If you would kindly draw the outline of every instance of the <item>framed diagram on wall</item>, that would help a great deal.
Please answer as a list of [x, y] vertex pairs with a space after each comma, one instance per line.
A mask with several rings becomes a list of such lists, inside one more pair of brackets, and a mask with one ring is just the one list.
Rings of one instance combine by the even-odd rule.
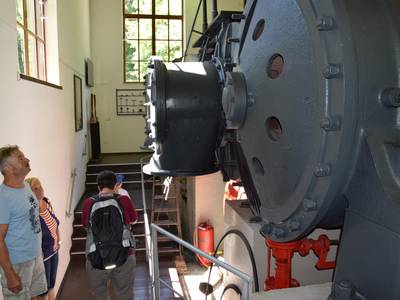
[[116, 103], [117, 115], [145, 115], [145, 109], [144, 105], [145, 101], [144, 93], [144, 89], [145, 88], [141, 89], [116, 89]]

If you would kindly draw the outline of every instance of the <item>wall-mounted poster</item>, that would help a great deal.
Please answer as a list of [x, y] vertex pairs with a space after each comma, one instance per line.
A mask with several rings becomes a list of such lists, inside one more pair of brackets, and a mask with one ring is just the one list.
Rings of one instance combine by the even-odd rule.
[[145, 115], [146, 111], [144, 106], [145, 100], [144, 93], [144, 89], [116, 89], [116, 105], [117, 115]]
[[83, 127], [83, 120], [82, 99], [82, 80], [79, 76], [75, 75], [74, 76], [74, 100], [75, 120], [75, 131], [80, 131]]

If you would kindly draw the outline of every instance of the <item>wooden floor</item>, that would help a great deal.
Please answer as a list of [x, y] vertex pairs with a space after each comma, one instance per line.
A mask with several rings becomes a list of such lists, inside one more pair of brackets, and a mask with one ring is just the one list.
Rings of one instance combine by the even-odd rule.
[[[57, 300], [90, 300], [91, 298], [90, 290], [84, 266], [84, 262], [75, 262], [77, 261], [71, 263], [67, 272], [62, 289], [57, 298]], [[151, 294], [151, 279], [150, 279], [148, 266], [145, 261], [138, 261], [135, 270], [135, 279], [133, 285], [134, 293], [132, 299], [148, 300], [152, 299]], [[160, 261], [160, 278], [171, 285], [171, 281], [169, 269], [175, 267], [173, 259], [164, 259]], [[164, 300], [180, 299], [173, 296], [172, 292], [168, 289], [161, 286], [160, 298]], [[110, 299], [117, 300], [113, 295], [111, 291], [111, 295]]]

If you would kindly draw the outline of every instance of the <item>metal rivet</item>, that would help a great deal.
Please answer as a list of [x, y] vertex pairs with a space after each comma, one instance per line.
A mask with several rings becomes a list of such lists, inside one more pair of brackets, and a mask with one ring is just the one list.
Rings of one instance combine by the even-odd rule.
[[310, 212], [316, 210], [317, 208], [317, 202], [315, 200], [309, 199], [304, 199], [303, 202], [303, 208], [306, 212]]
[[317, 165], [314, 170], [314, 175], [317, 177], [325, 177], [330, 175], [331, 171], [331, 166], [329, 164], [323, 163], [321, 163]]
[[316, 25], [318, 30], [322, 31], [329, 30], [333, 29], [333, 28], [335, 24], [333, 17], [327, 16], [322, 16], [317, 20], [317, 24]]
[[355, 290], [354, 286], [351, 282], [347, 280], [343, 280], [338, 283], [334, 283], [333, 285], [333, 289], [334, 299], [338, 299], [349, 300], [354, 299]]
[[341, 68], [339, 64], [328, 64], [325, 68], [323, 72], [323, 76], [327, 79], [330, 79], [339, 77], [341, 72]]
[[252, 93], [248, 93], [247, 98], [247, 102], [248, 106], [253, 106], [255, 103], [255, 99]]
[[321, 128], [322, 128], [326, 131], [335, 131], [340, 130], [341, 126], [341, 118], [339, 117], [328, 116], [321, 121]]
[[400, 105], [400, 88], [396, 87], [392, 87], [394, 88], [385, 88], [380, 94], [380, 99], [381, 103], [388, 107], [399, 107]]

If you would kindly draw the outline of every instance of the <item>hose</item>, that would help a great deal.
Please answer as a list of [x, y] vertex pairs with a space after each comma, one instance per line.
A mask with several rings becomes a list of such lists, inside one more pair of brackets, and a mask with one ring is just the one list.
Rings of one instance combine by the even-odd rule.
[[240, 296], [242, 296], [242, 293], [239, 287], [235, 284], [231, 283], [232, 284], [228, 284], [224, 289], [221, 295], [220, 299], [222, 300], [222, 299], [224, 295], [227, 290], [232, 289]]
[[[244, 243], [248, 251], [251, 262], [253, 274], [254, 282], [255, 292], [259, 292], [259, 288], [258, 275], [256, 266], [253, 252], [247, 239], [244, 234], [240, 231], [236, 229], [231, 229], [224, 234], [218, 243], [216, 249], [215, 247], [215, 252], [214, 257], [216, 257], [219, 248], [222, 242], [227, 236], [231, 234], [235, 234], [239, 236]], [[208, 277], [208, 281], [207, 282], [208, 286], [209, 286], [213, 265], [211, 265]], [[207, 300], [207, 298], [208, 294], [206, 290], [205, 300]]]

